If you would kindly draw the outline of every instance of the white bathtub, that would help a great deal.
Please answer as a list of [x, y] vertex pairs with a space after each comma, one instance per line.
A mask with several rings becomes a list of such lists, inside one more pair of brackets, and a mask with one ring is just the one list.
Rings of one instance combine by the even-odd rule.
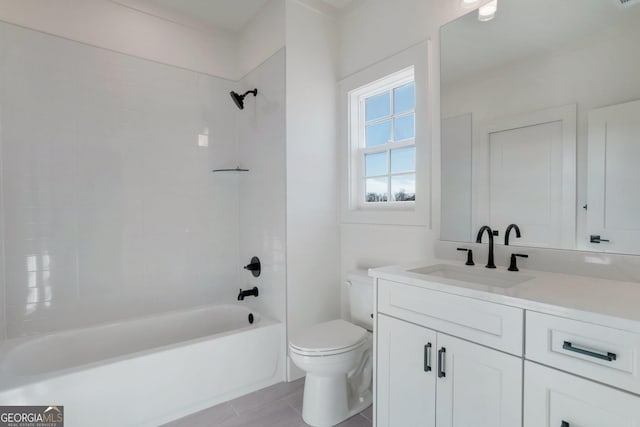
[[154, 426], [284, 380], [285, 343], [284, 326], [253, 312], [254, 322], [249, 324], [249, 309], [238, 305], [221, 305], [204, 307], [33, 338], [7, 341], [0, 352], [0, 405], [64, 405], [66, 426]]

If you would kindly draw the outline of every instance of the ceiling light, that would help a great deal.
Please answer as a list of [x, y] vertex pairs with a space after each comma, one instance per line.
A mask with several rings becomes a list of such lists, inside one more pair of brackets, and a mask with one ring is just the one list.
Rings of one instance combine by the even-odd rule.
[[461, 0], [462, 7], [466, 9], [467, 9], [476, 5], [479, 1], [480, 0]]
[[497, 9], [497, 0], [493, 0], [479, 8], [478, 13], [478, 19], [483, 22], [492, 20], [495, 16]]

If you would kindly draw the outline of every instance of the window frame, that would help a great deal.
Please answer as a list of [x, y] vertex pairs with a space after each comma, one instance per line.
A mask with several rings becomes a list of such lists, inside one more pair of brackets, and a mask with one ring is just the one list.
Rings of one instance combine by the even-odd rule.
[[[338, 81], [338, 109], [337, 113], [338, 137], [336, 142], [338, 152], [340, 208], [340, 221], [341, 225], [356, 224], [418, 226], [430, 229], [437, 218], [432, 211], [432, 197], [439, 197], [439, 191], [432, 191], [432, 182], [439, 182], [439, 162], [434, 162], [439, 156], [439, 144], [432, 145], [434, 134], [438, 129], [432, 127], [433, 115], [435, 104], [430, 94], [435, 90], [432, 78], [432, 44], [430, 40], [425, 40], [347, 75]], [[416, 157], [416, 202], [411, 208], [409, 204], [361, 209], [352, 203], [354, 190], [351, 179], [357, 158], [353, 152], [351, 143], [353, 127], [350, 120], [352, 111], [356, 111], [349, 95], [352, 91], [412, 66], [415, 72], [415, 135]]]
[[[415, 205], [416, 201], [393, 201], [391, 182], [393, 176], [414, 175], [417, 183], [417, 169], [416, 122], [416, 108], [417, 96], [415, 83], [415, 66], [410, 66], [348, 92], [350, 106], [348, 119], [350, 130], [349, 144], [351, 155], [351, 167], [349, 171], [349, 179], [350, 185], [349, 196], [352, 209], [365, 210], [412, 210]], [[402, 140], [389, 142], [371, 147], [366, 147], [366, 125], [387, 120], [391, 120], [392, 134], [395, 138], [395, 118], [412, 114], [414, 117], [414, 137]], [[392, 114], [366, 122], [365, 99], [390, 91], [390, 99], [391, 113]], [[414, 170], [405, 172], [391, 173], [391, 150], [413, 147], [415, 151]], [[394, 109], [394, 89], [414, 83], [414, 109], [395, 114]], [[387, 178], [387, 194], [388, 200], [384, 202], [366, 202], [366, 179], [381, 177]], [[365, 159], [367, 154], [387, 152], [387, 175], [366, 176], [366, 170]], [[416, 199], [418, 198], [416, 189]]]

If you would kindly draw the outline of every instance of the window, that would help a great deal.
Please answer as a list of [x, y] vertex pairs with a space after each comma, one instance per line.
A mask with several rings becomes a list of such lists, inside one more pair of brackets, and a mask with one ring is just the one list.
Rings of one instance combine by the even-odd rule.
[[353, 206], [361, 208], [373, 208], [377, 206], [398, 207], [411, 206], [416, 200], [415, 94], [414, 69], [411, 67], [349, 92], [350, 101], [351, 155], [351, 197]]
[[344, 151], [340, 158], [340, 171], [341, 223], [346, 224], [364, 224], [426, 226], [431, 226], [431, 174], [432, 156], [430, 140], [432, 135], [430, 103], [428, 95], [430, 84], [428, 60], [429, 56], [429, 42], [420, 43], [347, 76], [338, 83], [340, 106], [338, 121], [340, 144]]

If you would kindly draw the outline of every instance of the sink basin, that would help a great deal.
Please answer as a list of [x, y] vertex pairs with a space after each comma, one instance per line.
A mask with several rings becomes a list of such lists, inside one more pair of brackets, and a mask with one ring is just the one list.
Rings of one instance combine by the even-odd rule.
[[508, 272], [469, 267], [461, 267], [443, 264], [430, 266], [409, 270], [407, 271], [424, 275], [434, 277], [434, 280], [440, 279], [444, 279], [478, 285], [503, 288], [508, 288], [535, 278], [532, 276], [523, 275], [517, 272]]

